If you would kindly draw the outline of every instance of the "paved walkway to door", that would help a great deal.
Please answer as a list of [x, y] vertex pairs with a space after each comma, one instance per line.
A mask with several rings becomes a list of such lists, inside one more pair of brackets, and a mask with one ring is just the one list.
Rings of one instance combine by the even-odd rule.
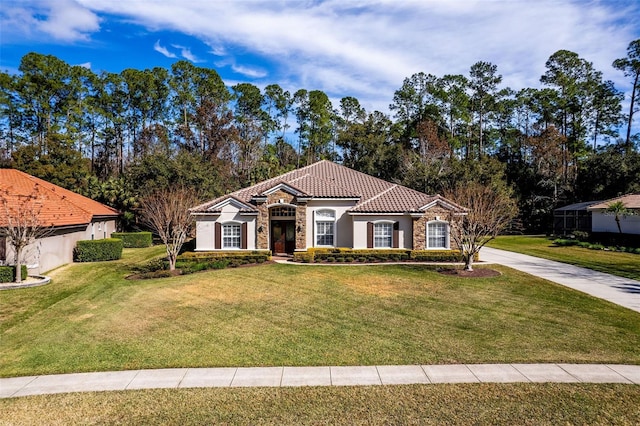
[[563, 285], [636, 311], [640, 313], [640, 281], [621, 277], [563, 263], [512, 252], [485, 247], [481, 249], [480, 258], [484, 262], [501, 264], [548, 280]]

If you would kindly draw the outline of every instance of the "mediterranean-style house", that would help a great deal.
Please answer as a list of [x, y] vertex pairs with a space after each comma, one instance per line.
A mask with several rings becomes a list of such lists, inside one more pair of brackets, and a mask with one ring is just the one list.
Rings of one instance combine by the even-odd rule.
[[292, 253], [318, 247], [334, 247], [360, 249], [400, 248], [414, 250], [441, 250], [456, 249], [450, 236], [449, 225], [451, 219], [466, 213], [464, 208], [439, 195], [428, 195], [351, 169], [326, 160], [315, 163], [256, 184], [189, 209], [196, 221], [196, 251], [231, 250], [270, 250], [274, 253]]
[[[15, 212], [20, 201], [27, 197], [33, 197], [33, 207], [37, 208], [39, 225], [50, 229], [46, 235], [25, 250], [27, 258], [22, 260], [28, 267], [30, 273], [38, 274], [73, 261], [73, 252], [77, 241], [82, 240], [109, 238], [115, 230], [118, 211], [93, 200], [23, 172], [13, 169], [0, 169], [0, 196], [3, 201], [0, 205], [0, 228], [8, 226], [7, 210]], [[13, 264], [14, 254], [5, 237], [0, 236], [0, 264]]]

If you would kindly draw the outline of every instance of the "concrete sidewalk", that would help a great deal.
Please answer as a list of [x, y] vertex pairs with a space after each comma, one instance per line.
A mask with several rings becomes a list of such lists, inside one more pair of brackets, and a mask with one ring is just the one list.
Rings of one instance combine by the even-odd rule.
[[209, 368], [187, 368], [84, 373], [6, 378], [0, 378], [0, 398], [57, 393], [163, 388], [240, 387], [348, 386], [453, 383], [540, 383], [544, 382], [563, 383], [611, 383], [640, 384], [640, 365], [562, 364], [459, 364], [451, 365], [357, 366]]
[[624, 278], [563, 263], [507, 251], [485, 247], [481, 249], [480, 258], [483, 262], [501, 264], [548, 280], [614, 303], [640, 313], [640, 281]]

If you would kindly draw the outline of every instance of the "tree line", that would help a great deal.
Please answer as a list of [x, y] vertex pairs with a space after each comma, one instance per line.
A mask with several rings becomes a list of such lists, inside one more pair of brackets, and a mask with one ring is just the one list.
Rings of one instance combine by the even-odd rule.
[[261, 89], [247, 82], [227, 87], [214, 69], [199, 67], [187, 61], [177, 61], [169, 68], [127, 69], [119, 73], [95, 73], [81, 66], [72, 66], [54, 56], [30, 52], [22, 58], [18, 74], [0, 73], [0, 166], [17, 168], [125, 211], [125, 226], [135, 226], [137, 205], [142, 193], [177, 185], [197, 188], [203, 197], [211, 198], [324, 158], [337, 161], [348, 167], [428, 193], [443, 193], [465, 181], [474, 181], [493, 186], [510, 186], [518, 199], [520, 228], [529, 231], [549, 231], [552, 208], [575, 201], [598, 200], [640, 190], [640, 134], [630, 134], [639, 103], [640, 39], [630, 42], [626, 56], [611, 64], [631, 80], [628, 111], [621, 108], [625, 96], [590, 63], [572, 51], [560, 50], [549, 57], [539, 88], [526, 88], [516, 91], [504, 86], [497, 65], [480, 61], [471, 66], [467, 75], [435, 75], [418, 73], [406, 78], [394, 94], [388, 113], [366, 110], [355, 97], [344, 97], [334, 106], [324, 91], [300, 89], [292, 93], [273, 83]]

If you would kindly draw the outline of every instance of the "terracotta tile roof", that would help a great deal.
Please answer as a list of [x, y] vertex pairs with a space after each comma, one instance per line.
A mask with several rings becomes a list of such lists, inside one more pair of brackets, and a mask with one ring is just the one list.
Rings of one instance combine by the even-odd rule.
[[[233, 197], [250, 206], [252, 196], [260, 196], [270, 189], [282, 183], [289, 185], [296, 190], [311, 198], [317, 198], [358, 199], [357, 204], [349, 211], [367, 213], [396, 213], [417, 212], [426, 205], [434, 201], [445, 200], [439, 196], [429, 195], [374, 177], [326, 160], [315, 163], [256, 184], [192, 208], [192, 212], [207, 212], [210, 207], [214, 206], [229, 197]], [[454, 209], [464, 211], [461, 207], [447, 201]]]
[[589, 206], [588, 210], [601, 209], [606, 209], [611, 203], [619, 201], [623, 202], [627, 208], [632, 209], [640, 209], [640, 193], [635, 193], [633, 194], [629, 194], [622, 196], [614, 198]]
[[[87, 224], [91, 222], [94, 217], [118, 217], [118, 211], [91, 199], [20, 171], [13, 169], [0, 169], [0, 196], [7, 198], [10, 205], [16, 202], [19, 196], [26, 196], [36, 193], [38, 197], [37, 205], [40, 210], [40, 216], [44, 226], [65, 226]], [[6, 214], [3, 210], [0, 214], [0, 226], [7, 225]]]

